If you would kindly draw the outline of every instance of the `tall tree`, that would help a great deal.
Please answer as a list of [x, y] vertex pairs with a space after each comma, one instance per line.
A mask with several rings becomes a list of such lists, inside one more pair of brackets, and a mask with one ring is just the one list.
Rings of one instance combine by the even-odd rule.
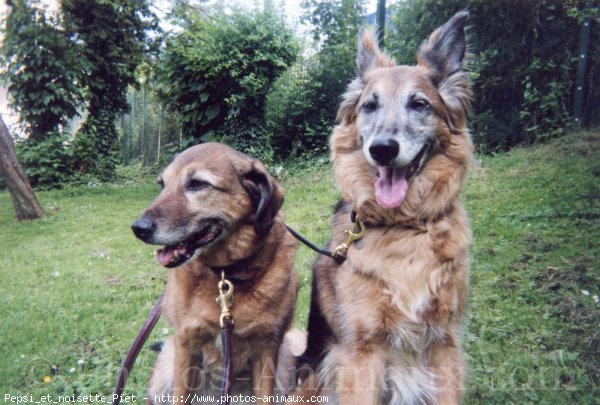
[[34, 194], [27, 178], [17, 158], [13, 140], [2, 118], [0, 116], [0, 171], [11, 195], [18, 220], [28, 220], [40, 218], [45, 215], [45, 213]]
[[277, 88], [282, 97], [275, 102], [280, 105], [275, 109], [285, 113], [277, 117], [273, 117], [272, 121], [284, 123], [282, 131], [276, 130], [274, 136], [277, 148], [282, 155], [292, 152], [308, 150], [321, 153], [325, 150], [331, 128], [334, 124], [339, 101], [348, 83], [355, 74], [356, 41], [359, 29], [364, 23], [365, 9], [363, 0], [305, 0], [301, 3], [304, 9], [303, 21], [313, 26], [313, 40], [320, 48], [317, 54], [306, 60], [303, 66], [295, 66], [296, 78], [288, 75], [288, 84], [283, 85], [288, 89]]
[[355, 76], [355, 64], [356, 42], [359, 29], [364, 25], [365, 9], [363, 0], [307, 0], [303, 2], [305, 9], [304, 20], [317, 26], [314, 32], [314, 38], [323, 44], [318, 54], [319, 64], [313, 79], [321, 84], [321, 92], [318, 96], [319, 100], [315, 100], [317, 109], [326, 111], [330, 120], [333, 124], [336, 114], [340, 95], [344, 92], [348, 82]]
[[154, 47], [155, 43], [150, 36], [151, 31], [158, 31], [158, 20], [150, 10], [148, 0], [62, 0], [62, 10], [64, 14], [65, 26], [71, 39], [79, 45], [80, 53], [89, 66], [83, 81], [89, 91], [88, 116], [76, 139], [76, 158], [79, 171], [88, 172], [105, 179], [112, 177], [116, 160], [115, 152], [118, 142], [115, 122], [118, 114], [127, 110], [127, 86], [135, 84], [137, 67]]
[[334, 123], [340, 96], [355, 73], [356, 40], [359, 29], [364, 23], [364, 0], [303, 0], [301, 4], [304, 10], [302, 21], [312, 26], [312, 43], [307, 45], [307, 57], [299, 61], [283, 74], [275, 84], [267, 99], [267, 122], [273, 135], [272, 140], [275, 150], [283, 159], [291, 154], [296, 155], [306, 152], [324, 154], [327, 149], [329, 134]]
[[72, 45], [65, 36], [61, 28], [62, 22], [58, 15], [48, 16], [38, 1], [14, 0], [9, 3], [12, 7], [5, 24], [3, 45], [1, 50], [2, 76], [9, 82], [8, 91], [13, 108], [19, 112], [21, 123], [28, 134], [29, 141], [34, 143], [41, 142], [55, 135], [68, 119], [77, 115], [77, 107], [83, 103], [84, 94], [80, 82], [83, 67]]
[[32, 184], [50, 187], [68, 176], [70, 159], [62, 131], [69, 118], [76, 116], [78, 108], [83, 104], [85, 92], [80, 83], [85, 64], [77, 55], [76, 48], [65, 35], [60, 16], [55, 13], [47, 13], [39, 1], [14, 0], [7, 3], [11, 10], [3, 28], [4, 40], [0, 52], [1, 75], [8, 84], [8, 96], [13, 109], [19, 112], [20, 122], [26, 136], [19, 146], [19, 154], [21, 162]]
[[313, 38], [317, 41], [323, 42], [322, 52], [335, 45], [345, 44], [354, 46], [356, 42], [356, 35], [360, 27], [364, 23], [365, 9], [363, 0], [302, 0], [302, 7], [304, 8], [303, 21], [308, 23], [314, 26], [313, 33]]
[[377, 3], [376, 17], [377, 25], [377, 32], [378, 44], [381, 49], [385, 48], [384, 47], [385, 30], [386, 14], [386, 0], [378, 0]]

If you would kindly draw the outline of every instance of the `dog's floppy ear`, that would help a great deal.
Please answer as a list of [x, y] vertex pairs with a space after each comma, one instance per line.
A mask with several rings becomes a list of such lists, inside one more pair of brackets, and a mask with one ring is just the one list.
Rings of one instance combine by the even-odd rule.
[[283, 191], [280, 185], [276, 184], [261, 163], [253, 162], [249, 171], [242, 173], [240, 181], [242, 185], [249, 195], [256, 209], [255, 222], [255, 226], [258, 236], [264, 236], [269, 232], [272, 226], [274, 219], [283, 203]]
[[449, 126], [454, 133], [457, 127], [462, 125], [461, 119], [468, 110], [472, 93], [470, 80], [468, 72], [463, 69], [467, 50], [465, 27], [469, 14], [466, 10], [457, 13], [448, 21], [432, 33], [427, 41], [422, 44], [417, 55], [418, 64], [430, 68], [433, 74], [432, 78], [449, 112]]

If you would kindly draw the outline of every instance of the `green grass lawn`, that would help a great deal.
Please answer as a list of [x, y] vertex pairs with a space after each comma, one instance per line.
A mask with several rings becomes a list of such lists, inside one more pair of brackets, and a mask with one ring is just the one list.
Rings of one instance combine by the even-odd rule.
[[[463, 197], [471, 216], [474, 236], [470, 302], [465, 341], [469, 370], [469, 388], [466, 404], [600, 404], [600, 305], [597, 301], [600, 290], [600, 132], [580, 132], [539, 147], [515, 149], [509, 153], [483, 157], [471, 173]], [[37, 193], [49, 216], [38, 221], [17, 223], [9, 194], [0, 192], [0, 393], [3, 400], [5, 394], [41, 396], [111, 394], [123, 358], [144, 319], [163, 288], [168, 271], [155, 263], [154, 249], [135, 240], [128, 226], [159, 191], [152, 179], [123, 181], [118, 184]], [[285, 208], [288, 222], [306, 236], [322, 245], [329, 239], [331, 213], [338, 196], [328, 164], [286, 167], [280, 177], [287, 190]], [[307, 319], [310, 289], [310, 268], [316, 254], [300, 246], [296, 263], [302, 284], [295, 324], [304, 328]], [[127, 385], [126, 393], [142, 396], [156, 354], [145, 348]], [[171, 331], [162, 320], [148, 341], [158, 341]]]

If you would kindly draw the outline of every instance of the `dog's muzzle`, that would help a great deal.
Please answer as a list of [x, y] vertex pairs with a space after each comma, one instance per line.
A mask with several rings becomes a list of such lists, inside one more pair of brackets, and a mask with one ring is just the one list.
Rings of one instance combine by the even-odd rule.
[[375, 140], [369, 148], [369, 152], [371, 156], [377, 163], [377, 179], [375, 183], [375, 195], [378, 205], [384, 208], [392, 209], [401, 205], [407, 194], [410, 180], [419, 172], [427, 160], [430, 144], [426, 143], [407, 166], [398, 166], [393, 164], [394, 159], [398, 156], [399, 150], [399, 143], [393, 139], [387, 139]]
[[[158, 262], [162, 265], [168, 268], [178, 267], [194, 256], [195, 252], [202, 247], [210, 244], [220, 237], [226, 227], [225, 221], [218, 218], [207, 218], [197, 223], [196, 230], [183, 239], [175, 243], [166, 245], [162, 248], [157, 250], [156, 255]], [[133, 222], [131, 228], [136, 237], [148, 244], [160, 244], [155, 241], [155, 236], [157, 228], [156, 222], [147, 217], [142, 217]]]

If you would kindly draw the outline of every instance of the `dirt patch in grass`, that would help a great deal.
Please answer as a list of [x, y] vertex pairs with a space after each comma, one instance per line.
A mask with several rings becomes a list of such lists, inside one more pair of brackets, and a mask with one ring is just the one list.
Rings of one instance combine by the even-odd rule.
[[535, 276], [536, 286], [546, 293], [550, 313], [563, 321], [566, 327], [562, 334], [548, 337], [544, 343], [549, 350], [567, 349], [570, 353], [575, 353], [590, 377], [596, 382], [597, 387], [600, 382], [600, 306], [598, 299], [600, 279], [594, 271], [593, 265], [595, 260], [594, 256], [586, 256], [570, 262], [563, 258], [565, 264], [560, 267], [548, 267], [545, 272]]

